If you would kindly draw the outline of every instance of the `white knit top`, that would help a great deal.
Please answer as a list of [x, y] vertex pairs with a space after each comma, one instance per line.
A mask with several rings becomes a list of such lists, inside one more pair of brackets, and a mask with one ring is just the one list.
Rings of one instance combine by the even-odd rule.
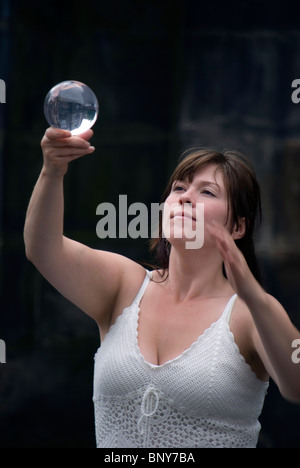
[[161, 365], [150, 364], [143, 357], [139, 349], [137, 333], [140, 301], [150, 280], [151, 274], [147, 272], [145, 279], [133, 303], [123, 311], [105, 337], [95, 356], [94, 387], [93, 399], [94, 403], [97, 447], [116, 448], [183, 448], [206, 447], [251, 448], [256, 447], [260, 426], [258, 419], [261, 412], [268, 384], [258, 379], [239, 351], [229, 327], [229, 321], [232, 308], [237, 296], [235, 295], [230, 299], [221, 317], [215, 322], [185, 351], [177, 357]]

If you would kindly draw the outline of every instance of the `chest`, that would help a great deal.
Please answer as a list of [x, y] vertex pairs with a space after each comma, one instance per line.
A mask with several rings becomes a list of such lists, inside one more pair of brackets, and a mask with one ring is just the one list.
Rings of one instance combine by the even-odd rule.
[[183, 353], [205, 333], [222, 315], [228, 301], [229, 297], [215, 298], [206, 298], [196, 301], [184, 301], [178, 304], [174, 303], [167, 294], [156, 293], [149, 288], [149, 293], [145, 294], [140, 305], [137, 328], [138, 332], [138, 345], [141, 353], [146, 361], [156, 365], [160, 365], [179, 356]]

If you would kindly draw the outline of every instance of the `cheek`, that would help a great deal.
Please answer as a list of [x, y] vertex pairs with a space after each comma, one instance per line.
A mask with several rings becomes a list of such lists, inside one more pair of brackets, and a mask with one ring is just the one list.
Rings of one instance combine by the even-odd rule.
[[170, 195], [169, 196], [166, 200], [165, 199], [163, 210], [163, 217], [169, 218], [169, 216], [181, 206], [179, 202], [178, 201], [178, 197]]
[[178, 203], [178, 199], [179, 199], [178, 195], [175, 194], [177, 193], [170, 193], [168, 197], [166, 199], [164, 203], [170, 206], [174, 205], [174, 204]]
[[205, 203], [204, 210], [204, 221], [208, 223], [212, 221], [216, 221], [223, 225], [225, 225], [227, 218], [227, 204], [222, 202], [216, 201], [210, 201], [212, 202]]
[[178, 203], [175, 202], [174, 197], [170, 196], [169, 196], [164, 203], [164, 205], [162, 213], [162, 232], [164, 236], [164, 237], [169, 238], [171, 233], [171, 224], [172, 226], [171, 216], [172, 212]]
[[164, 237], [168, 238], [170, 234], [169, 229], [170, 231], [170, 207], [172, 204], [172, 198], [170, 195], [165, 201], [163, 206], [162, 215], [162, 233]]

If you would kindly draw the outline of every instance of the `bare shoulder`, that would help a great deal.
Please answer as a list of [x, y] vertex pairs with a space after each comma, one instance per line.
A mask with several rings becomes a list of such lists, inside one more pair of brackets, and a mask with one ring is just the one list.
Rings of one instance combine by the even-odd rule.
[[233, 308], [231, 317], [230, 326], [234, 334], [238, 339], [240, 336], [247, 338], [249, 341], [252, 334], [255, 326], [249, 309], [243, 300], [238, 297], [237, 298]]
[[118, 266], [120, 274], [120, 279], [119, 284], [118, 291], [112, 312], [109, 326], [114, 323], [116, 319], [122, 312], [125, 308], [131, 305], [137, 294], [145, 278], [146, 274], [146, 269], [140, 264], [124, 256], [117, 254], [112, 254], [115, 262]]

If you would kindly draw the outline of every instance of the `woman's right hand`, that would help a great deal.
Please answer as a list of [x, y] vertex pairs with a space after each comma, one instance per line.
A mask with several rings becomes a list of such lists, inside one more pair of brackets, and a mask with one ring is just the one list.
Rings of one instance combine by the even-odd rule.
[[112, 322], [133, 299], [137, 293], [137, 289], [144, 279], [145, 275], [144, 267], [121, 255], [97, 249], [93, 249], [64, 235], [64, 203], [63, 176], [67, 170], [69, 162], [82, 156], [93, 152], [94, 148], [90, 146], [88, 140], [93, 134], [91, 129], [78, 136], [72, 136], [70, 132], [59, 129], [48, 128], [41, 142], [44, 155], [44, 165], [34, 188], [27, 211], [24, 229], [24, 238], [27, 258], [31, 261], [52, 286], [80, 309], [96, 320], [103, 334], [108, 330]]
[[88, 140], [93, 136], [93, 131], [90, 129], [80, 135], [72, 136], [71, 132], [64, 130], [51, 127], [46, 130], [44, 137], [42, 138], [41, 145], [43, 151], [44, 163], [43, 170], [50, 175], [63, 175], [67, 172], [68, 166], [70, 162], [83, 156], [94, 152], [95, 148], [91, 146]]

